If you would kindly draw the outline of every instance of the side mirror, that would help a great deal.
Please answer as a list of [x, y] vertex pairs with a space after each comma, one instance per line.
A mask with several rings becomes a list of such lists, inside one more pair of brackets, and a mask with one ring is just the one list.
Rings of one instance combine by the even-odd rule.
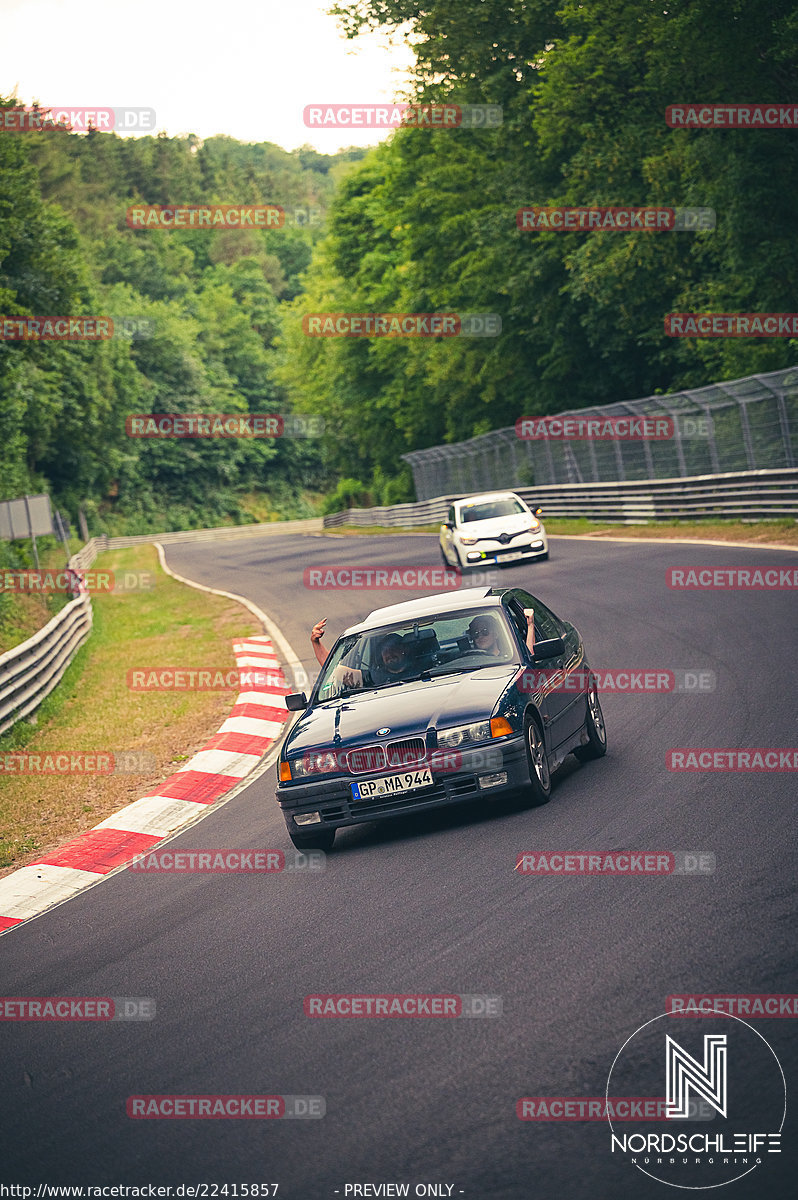
[[562, 637], [555, 638], [536, 642], [533, 654], [534, 661], [538, 661], [550, 659], [556, 657], [565, 653], [565, 643]]
[[443, 523], [443, 527], [451, 531], [454, 527], [452, 522], [448, 521], [447, 521]]
[[537, 507], [534, 509], [534, 513], [536, 516], [540, 516], [543, 512], [542, 507]]
[[305, 692], [286, 694], [285, 699], [286, 707], [288, 711], [300, 711], [307, 708], [308, 702]]

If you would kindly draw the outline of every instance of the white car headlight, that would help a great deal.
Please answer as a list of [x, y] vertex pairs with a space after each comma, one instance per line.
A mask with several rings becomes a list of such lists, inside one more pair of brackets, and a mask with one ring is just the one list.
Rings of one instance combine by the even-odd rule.
[[468, 546], [476, 544], [478, 539], [473, 537], [467, 537], [460, 534], [460, 541], [462, 545]]
[[476, 743], [490, 740], [492, 735], [490, 721], [485, 721], [438, 731], [438, 748], [453, 749], [471, 743]]
[[539, 520], [533, 519], [529, 527], [529, 532], [535, 533], [539, 531], [541, 526]]

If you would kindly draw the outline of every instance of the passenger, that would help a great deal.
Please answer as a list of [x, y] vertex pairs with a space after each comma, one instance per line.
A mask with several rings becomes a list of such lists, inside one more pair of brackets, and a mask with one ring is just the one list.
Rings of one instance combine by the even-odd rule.
[[467, 632], [474, 648], [486, 654], [497, 656], [503, 655], [503, 651], [499, 641], [499, 632], [497, 623], [494, 617], [488, 614], [477, 614], [469, 624]]
[[324, 635], [327, 618], [325, 617], [316, 623], [312, 629], [310, 637], [315, 656], [320, 665], [323, 666], [328, 656], [329, 651], [320, 643]]
[[[472, 619], [467, 631], [474, 648], [492, 656], [504, 656], [506, 652], [502, 647], [498, 622], [492, 614], [479, 614]], [[533, 609], [524, 609], [527, 625], [526, 643], [530, 652], [534, 652], [535, 639], [534, 614]]]

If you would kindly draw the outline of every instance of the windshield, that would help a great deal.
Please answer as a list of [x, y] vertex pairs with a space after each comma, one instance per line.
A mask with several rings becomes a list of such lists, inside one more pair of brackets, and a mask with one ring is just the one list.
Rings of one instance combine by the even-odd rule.
[[369, 630], [342, 638], [330, 654], [318, 679], [317, 700], [323, 701], [348, 693], [399, 685], [408, 681], [473, 670], [496, 664], [508, 664], [518, 660], [518, 652], [501, 609], [494, 607], [486, 610], [470, 609], [429, 616], [420, 619]]
[[522, 503], [517, 498], [505, 498], [462, 506], [460, 510], [462, 524], [489, 519], [521, 514], [527, 512]]

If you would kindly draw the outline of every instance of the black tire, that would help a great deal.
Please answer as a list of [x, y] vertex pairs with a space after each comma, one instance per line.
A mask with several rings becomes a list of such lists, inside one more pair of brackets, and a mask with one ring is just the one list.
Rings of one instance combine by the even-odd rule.
[[591, 676], [588, 689], [585, 728], [588, 735], [588, 743], [575, 749], [574, 754], [580, 761], [585, 762], [602, 757], [606, 754], [607, 746], [607, 739], [606, 730], [595, 678]]
[[452, 569], [464, 575], [465, 575], [469, 568], [469, 564], [464, 564], [462, 560], [459, 552], [456, 546], [453, 548], [456, 561], [456, 564]]
[[550, 800], [552, 786], [550, 772], [545, 750], [545, 743], [542, 731], [534, 717], [526, 716], [524, 727], [524, 733], [530, 781], [527, 794], [530, 807], [537, 807], [545, 804]]
[[297, 833], [289, 832], [289, 836], [295, 848], [301, 851], [316, 850], [327, 852], [332, 848], [335, 838], [335, 830], [324, 829], [313, 833]]

